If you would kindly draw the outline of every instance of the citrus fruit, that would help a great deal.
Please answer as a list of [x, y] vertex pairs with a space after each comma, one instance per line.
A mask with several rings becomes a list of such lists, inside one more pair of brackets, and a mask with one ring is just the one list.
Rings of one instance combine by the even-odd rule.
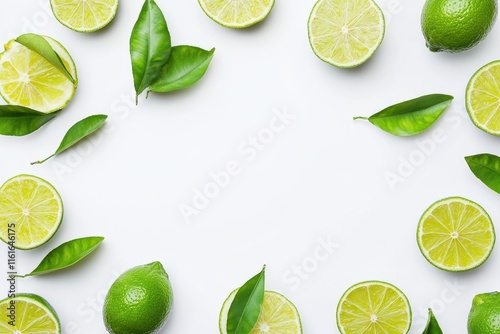
[[436, 267], [448, 271], [465, 271], [473, 269], [484, 263], [491, 253], [495, 242], [495, 236], [494, 227], [488, 213], [478, 204], [462, 197], [450, 197], [438, 201], [431, 205], [423, 214], [418, 225], [417, 238], [418, 245], [425, 258]]
[[104, 321], [106, 328], [109, 333], [120, 334], [147, 334], [158, 333], [165, 323], [171, 311], [173, 300], [173, 295], [169, 277], [160, 262], [154, 262], [152, 263], [138, 266], [130, 269], [117, 278], [110, 288], [106, 296], [103, 311]]
[[409, 331], [411, 324], [411, 307], [406, 297], [398, 288], [391, 284], [377, 281], [367, 281], [355, 285], [349, 288], [342, 296], [337, 308], [337, 324], [339, 329], [342, 334], [373, 334], [380, 333], [403, 334]]
[[14, 40], [9, 41], [5, 46], [5, 51], [0, 54], [0, 94], [7, 103], [14, 105], [21, 105], [41, 112], [48, 113], [60, 110], [66, 106], [73, 96], [75, 92], [77, 84], [77, 74], [75, 65], [67, 50], [57, 41], [47, 36], [43, 36], [59, 56], [70, 74], [76, 79], [74, 84], [68, 77], [39, 54], [18, 43]]
[[[277, 292], [269, 291], [265, 291], [263, 304], [261, 310], [257, 323], [249, 334], [263, 334], [267, 333], [280, 334], [303, 334], [300, 316], [295, 306], [285, 297]], [[236, 288], [228, 297], [225, 301], [220, 312], [219, 323], [219, 329], [221, 334], [227, 334], [227, 329], [226, 331], [228, 313], [232, 302], [238, 290]]]
[[493, 292], [491, 293], [487, 293], [479, 294], [474, 297], [471, 309], [469, 313], [467, 326], [468, 330], [468, 334], [500, 334], [500, 292]]
[[308, 33], [310, 45], [318, 58], [332, 65], [343, 68], [350, 68], [358, 66], [365, 62], [373, 55], [380, 45], [384, 37], [385, 29], [385, 22], [383, 12], [373, 0], [319, 0], [315, 5], [310, 15], [308, 23]]
[[230, 28], [246, 28], [264, 20], [271, 12], [275, 2], [275, 0], [198, 0], [201, 7], [207, 16], [220, 25]]
[[19, 249], [32, 249], [40, 246], [47, 242], [57, 231], [61, 223], [63, 215], [63, 205], [61, 197], [55, 188], [48, 182], [38, 177], [30, 175], [18, 175], [5, 182], [0, 188], [0, 239], [6, 243], [14, 241], [14, 246]]
[[77, 32], [93, 32], [104, 27], [112, 21], [116, 14], [118, 7], [119, 0], [50, 0], [52, 11], [56, 19], [65, 26]]
[[468, 50], [475, 46], [489, 34], [496, 20], [498, 8], [497, 7], [497, 0], [427, 0], [424, 5], [421, 17], [421, 28], [429, 50], [435, 52], [458, 52]]
[[0, 307], [3, 311], [0, 320], [0, 333], [9, 334], [57, 334], [61, 333], [60, 323], [57, 315], [55, 311], [49, 303], [43, 298], [34, 294], [17, 294], [16, 297], [3, 299], [0, 303]]
[[500, 61], [496, 60], [482, 67], [473, 75], [468, 84], [466, 92], [466, 109], [473, 123], [480, 129], [490, 134], [500, 136]]

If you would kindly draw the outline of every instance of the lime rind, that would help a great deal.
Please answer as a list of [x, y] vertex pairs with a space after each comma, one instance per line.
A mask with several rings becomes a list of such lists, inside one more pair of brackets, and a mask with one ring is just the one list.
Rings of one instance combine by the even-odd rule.
[[[78, 27], [70, 23], [69, 21], [72, 17], [68, 19], [63, 18], [58, 7], [68, 7], [68, 3], [72, 2], [73, 8], [68, 12], [74, 14], [80, 6], [92, 6], [95, 0], [90, 1], [80, 0], [76, 0], [68, 1], [63, 5], [57, 4], [62, 0], [50, 0], [51, 9], [53, 13], [56, 20], [64, 26], [76, 32], [85, 33], [91, 33], [99, 30], [107, 26], [115, 17], [118, 10], [119, 0], [114, 0], [113, 4], [110, 8], [110, 11], [105, 19], [94, 25], [89, 27], [83, 26]], [[93, 13], [94, 18], [96, 14], [91, 10], [89, 11]], [[85, 11], [84, 9], [82, 16], [84, 16]]]
[[[259, 0], [262, 2], [270, 2], [259, 15], [252, 17], [251, 15], [246, 21], [238, 22], [234, 21], [230, 22], [221, 18], [220, 15], [217, 15], [210, 10], [207, 5], [208, 2], [215, 2], [224, 3], [224, 1], [229, 3], [233, 0], [197, 0], [204, 13], [212, 20], [223, 27], [235, 29], [242, 29], [247, 28], [263, 21], [267, 18], [272, 11], [275, 4], [275, 0]], [[251, 2], [252, 3], [260, 1], [258, 0], [244, 0], [240, 2], [243, 3]], [[250, 6], [254, 6], [251, 3]]]

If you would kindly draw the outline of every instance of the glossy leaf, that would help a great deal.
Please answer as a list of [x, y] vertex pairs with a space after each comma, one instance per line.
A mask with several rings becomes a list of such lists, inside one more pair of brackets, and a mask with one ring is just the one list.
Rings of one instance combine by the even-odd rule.
[[227, 334], [249, 334], [257, 322], [261, 309], [263, 303], [265, 287], [265, 265], [261, 272], [245, 283], [237, 292], [231, 305], [228, 313], [227, 326]]
[[183, 89], [192, 85], [201, 79], [207, 71], [214, 54], [215, 48], [209, 51], [193, 46], [177, 46], [173, 47], [169, 58], [156, 81], [150, 87], [150, 91], [163, 93]]
[[45, 38], [39, 35], [32, 33], [27, 33], [29, 34], [24, 34], [16, 38], [16, 42], [20, 43], [29, 49], [37, 53], [45, 59], [65, 75], [71, 82], [75, 83], [75, 80], [69, 72], [62, 61], [60, 57]]
[[135, 89], [136, 93], [136, 104], [139, 95], [155, 81], [168, 60], [171, 50], [171, 40], [166, 21], [160, 9], [153, 0], [146, 0], [142, 8], [138, 19], [133, 28], [130, 40], [130, 50]]
[[102, 237], [86, 237], [69, 241], [62, 244], [51, 251], [45, 256], [37, 267], [30, 273], [20, 277], [25, 277], [45, 274], [66, 268], [75, 264], [93, 252], [101, 243], [105, 239]]
[[471, 156], [465, 158], [466, 161], [474, 175], [490, 188], [496, 192], [500, 194], [500, 157], [490, 154], [481, 154], [477, 155]]
[[425, 329], [424, 330], [423, 334], [443, 334], [443, 333], [432, 311], [433, 310], [429, 308], [429, 318]]
[[48, 114], [39, 112], [32, 109], [21, 106], [5, 105], [0, 107], [0, 134], [10, 136], [22, 136], [27, 135], [35, 131], [58, 115], [55, 113]]
[[94, 115], [86, 118], [78, 122], [69, 129], [55, 153], [48, 157], [42, 160], [30, 163], [33, 165], [43, 163], [54, 156], [68, 149], [83, 139], [96, 131], [103, 126], [108, 116], [106, 115]]
[[356, 117], [353, 119], [362, 119], [370, 121], [371, 123], [385, 131], [397, 136], [411, 136], [422, 132], [429, 128], [441, 115], [453, 100], [453, 96], [441, 94], [433, 94], [420, 97], [391, 106], [373, 115], [368, 118], [364, 117]]

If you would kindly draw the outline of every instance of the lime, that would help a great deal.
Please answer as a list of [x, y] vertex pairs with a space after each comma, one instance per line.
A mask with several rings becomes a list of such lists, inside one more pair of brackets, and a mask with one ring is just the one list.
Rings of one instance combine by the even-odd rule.
[[59, 320], [55, 311], [49, 303], [43, 298], [34, 294], [18, 294], [13, 298], [7, 298], [0, 301], [0, 307], [2, 310], [2, 315], [0, 318], [0, 327], [1, 333], [8, 334], [61, 334], [61, 329]]
[[418, 245], [425, 258], [436, 267], [448, 271], [465, 271], [473, 269], [484, 263], [491, 253], [495, 242], [495, 236], [494, 227], [488, 213], [478, 204], [462, 197], [450, 197], [438, 201], [431, 205], [423, 214], [418, 225], [417, 238]]
[[104, 27], [112, 21], [116, 14], [118, 7], [119, 0], [51, 0], [50, 2], [53, 14], [58, 21], [65, 26], [75, 31], [87, 33], [96, 31]]
[[173, 300], [173, 295], [169, 277], [160, 262], [154, 262], [149, 264], [138, 266], [130, 269], [117, 278], [110, 288], [106, 297], [103, 309], [104, 322], [108, 332], [116, 334], [149, 334], [158, 333], [165, 323], [171, 311]]
[[198, 0], [201, 7], [208, 17], [220, 25], [230, 28], [246, 28], [264, 20], [270, 13], [276, 0]]
[[[280, 334], [303, 334], [300, 316], [295, 306], [285, 297], [277, 292], [269, 291], [265, 291], [264, 300], [257, 323], [249, 334], [263, 334], [267, 333]], [[228, 297], [225, 301], [220, 312], [219, 323], [219, 329], [221, 334], [226, 334], [228, 312], [232, 302], [238, 290], [236, 288]]]
[[469, 115], [472, 121], [477, 127], [486, 132], [493, 135], [500, 136], [500, 61], [496, 60], [482, 67], [473, 75], [468, 84], [466, 92], [466, 107]]
[[491, 30], [496, 20], [498, 8], [497, 7], [497, 0], [427, 0], [423, 8], [421, 19], [421, 28], [426, 41], [426, 44], [430, 51], [437, 52], [458, 52], [467, 50], [472, 48], [485, 38]]
[[0, 239], [5, 242], [10, 242], [14, 241], [14, 246], [19, 249], [32, 249], [42, 245], [52, 238], [58, 229], [61, 223], [63, 215], [63, 205], [61, 197], [55, 188], [48, 182], [38, 177], [30, 175], [18, 175], [5, 182], [0, 188]]
[[342, 334], [374, 334], [381, 333], [404, 334], [409, 331], [411, 324], [411, 307], [406, 297], [398, 288], [391, 284], [377, 281], [367, 281], [355, 285], [349, 288], [342, 296], [337, 308], [337, 324], [339, 329]]
[[309, 18], [308, 27], [309, 42], [315, 54], [322, 60], [332, 65], [343, 68], [350, 68], [358, 66], [365, 62], [373, 55], [380, 45], [384, 37], [385, 29], [385, 22], [383, 12], [373, 0], [319, 0], [315, 5]]
[[491, 293], [485, 293], [477, 295], [474, 297], [471, 309], [469, 313], [467, 326], [468, 330], [468, 334], [500, 334], [500, 292], [493, 292]]
[[43, 36], [59, 56], [70, 74], [75, 78], [75, 83], [72, 83], [68, 77], [37, 53], [18, 43], [13, 40], [9, 41], [5, 46], [5, 51], [0, 54], [0, 94], [7, 103], [15, 105], [19, 105], [31, 108], [41, 112], [49, 113], [60, 110], [66, 106], [73, 96], [75, 92], [77, 83], [77, 74], [75, 65], [67, 50], [57, 41], [47, 36]]

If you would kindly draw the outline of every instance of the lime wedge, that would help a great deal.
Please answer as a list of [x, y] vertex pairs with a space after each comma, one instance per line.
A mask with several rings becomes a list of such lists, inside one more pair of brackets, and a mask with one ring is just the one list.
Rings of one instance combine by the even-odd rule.
[[[0, 318], [0, 333], [9, 334], [20, 334], [24, 333], [35, 334], [57, 334], [61, 333], [60, 323], [57, 315], [55, 311], [52, 307], [46, 300], [39, 296], [34, 294], [19, 294], [12, 298], [7, 298], [0, 301], [0, 307], [3, 311], [3, 314]], [[14, 323], [8, 323], [14, 319]]]
[[373, 0], [319, 0], [315, 5], [309, 17], [308, 28], [309, 42], [315, 54], [322, 60], [332, 65], [342, 68], [350, 68], [358, 66], [365, 62], [373, 55], [380, 45], [384, 37], [385, 29], [385, 22], [383, 12]]
[[411, 307], [406, 297], [398, 288], [391, 284], [377, 281], [367, 281], [355, 285], [351, 287], [343, 294], [337, 308], [337, 324], [339, 329], [342, 334], [377, 334], [381, 333], [404, 334], [409, 331], [411, 324]]
[[500, 136], [500, 60], [496, 60], [482, 67], [473, 75], [468, 84], [466, 91], [466, 107], [469, 115], [472, 121], [477, 127], [486, 132], [493, 135]]
[[198, 0], [201, 7], [208, 17], [209, 17], [217, 23], [228, 28], [245, 28], [262, 21], [269, 15], [274, 5], [275, 0]]
[[[303, 332], [299, 313], [294, 305], [285, 297], [277, 292], [269, 291], [265, 291], [264, 300], [259, 318], [255, 326], [249, 334], [263, 334], [267, 333], [280, 334], [302, 334]], [[220, 312], [219, 323], [219, 329], [221, 334], [227, 334], [226, 328], [229, 309], [237, 291], [237, 289], [231, 293], [225, 301]]]
[[417, 237], [418, 246], [426, 259], [437, 268], [448, 271], [465, 271], [473, 269], [484, 263], [492, 252], [495, 241], [494, 227], [488, 214], [480, 205], [467, 199], [459, 197], [450, 197], [436, 202], [427, 209], [421, 218], [418, 226]]
[[119, 0], [51, 0], [50, 2], [53, 14], [60, 23], [74, 31], [87, 33], [96, 31], [104, 27], [112, 21], [116, 14], [118, 7]]
[[61, 223], [63, 215], [63, 204], [60, 196], [56, 189], [46, 181], [38, 177], [29, 175], [18, 175], [5, 182], [0, 188], [0, 239], [5, 242], [15, 240], [14, 246], [19, 249], [32, 249], [40, 246], [48, 241], [55, 233], [58, 229]]

